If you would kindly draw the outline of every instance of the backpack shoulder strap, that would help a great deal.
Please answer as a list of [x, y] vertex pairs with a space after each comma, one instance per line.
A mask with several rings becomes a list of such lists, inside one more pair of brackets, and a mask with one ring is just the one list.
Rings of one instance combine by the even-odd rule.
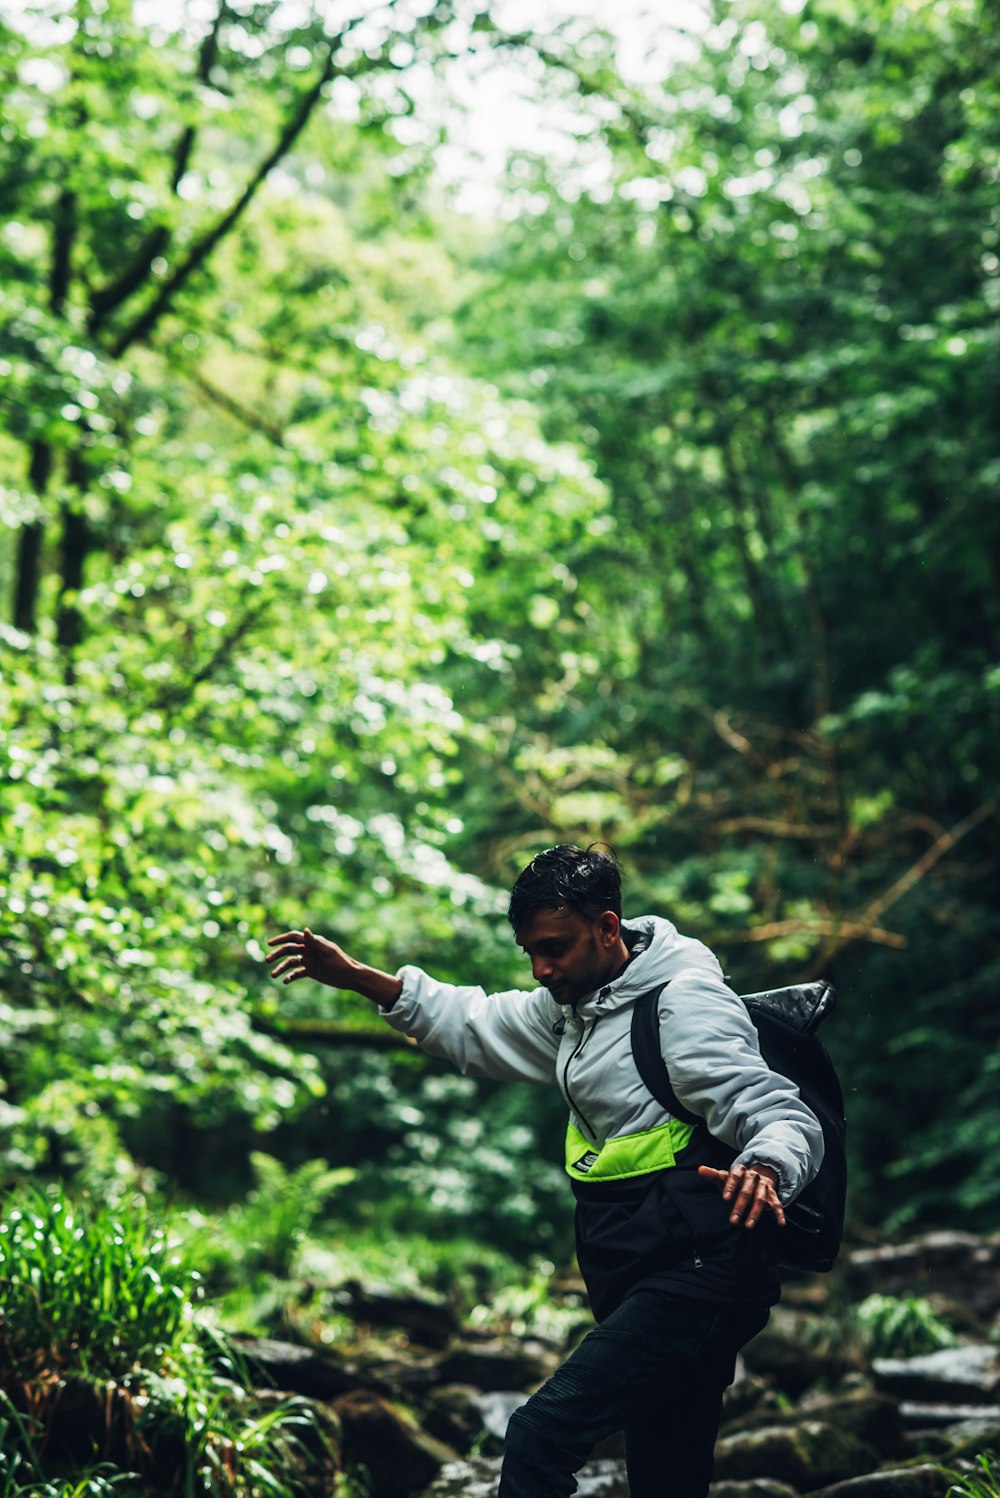
[[672, 1116], [692, 1125], [701, 1124], [705, 1121], [682, 1106], [670, 1082], [668, 1070], [661, 1051], [658, 1009], [658, 1001], [666, 983], [645, 992], [637, 999], [633, 1008], [631, 1027], [631, 1039], [633, 1055], [641, 1078], [652, 1095]]
[[[835, 989], [827, 980], [815, 980], [799, 985], [745, 995], [742, 999], [761, 1038], [775, 1054], [768, 1063], [787, 1076], [802, 1069], [802, 1057], [811, 1058], [813, 1070], [819, 1065], [823, 1088], [832, 1094], [839, 1091], [835, 1073], [815, 1032], [821, 1022], [833, 1009], [836, 999]], [[637, 999], [633, 1008], [631, 1027], [632, 1050], [639, 1074], [652, 1095], [672, 1115], [691, 1125], [705, 1122], [681, 1104], [672, 1086], [660, 1043], [658, 1001], [667, 983], [646, 991]]]

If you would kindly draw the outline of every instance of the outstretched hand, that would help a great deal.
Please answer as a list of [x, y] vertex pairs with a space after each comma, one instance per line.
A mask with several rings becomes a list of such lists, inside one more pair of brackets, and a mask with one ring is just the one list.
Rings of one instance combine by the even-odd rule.
[[358, 965], [335, 943], [306, 929], [284, 933], [269, 940], [268, 946], [275, 949], [266, 958], [274, 978], [282, 978], [284, 985], [308, 977], [335, 988], [349, 988]]
[[698, 1167], [698, 1174], [705, 1179], [713, 1180], [720, 1186], [724, 1200], [732, 1203], [730, 1223], [752, 1229], [765, 1211], [771, 1212], [779, 1226], [785, 1226], [786, 1218], [777, 1190], [777, 1172], [771, 1167], [751, 1162], [750, 1166], [735, 1165], [727, 1171], [705, 1166]]

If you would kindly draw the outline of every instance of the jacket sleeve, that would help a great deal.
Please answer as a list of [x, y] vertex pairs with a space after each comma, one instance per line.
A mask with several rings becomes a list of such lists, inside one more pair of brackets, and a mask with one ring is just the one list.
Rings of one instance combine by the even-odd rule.
[[742, 1001], [725, 985], [719, 966], [706, 947], [703, 959], [680, 970], [665, 987], [659, 1003], [661, 1046], [673, 1088], [684, 1107], [704, 1118], [711, 1133], [737, 1151], [736, 1163], [746, 1165], [753, 1161], [773, 1167], [777, 1174], [779, 1197], [788, 1205], [815, 1176], [823, 1160], [824, 1144], [821, 1124], [801, 1098], [793, 1081], [769, 1069], [760, 1052], [756, 1031]]
[[436, 980], [419, 968], [406, 965], [397, 974], [404, 986], [394, 1006], [381, 1012], [392, 1027], [412, 1037], [428, 1053], [448, 1060], [464, 1074], [534, 1082], [552, 1082], [559, 1039], [552, 1029], [560, 1014], [547, 990], [509, 991], [488, 995], [481, 987], [452, 985]]

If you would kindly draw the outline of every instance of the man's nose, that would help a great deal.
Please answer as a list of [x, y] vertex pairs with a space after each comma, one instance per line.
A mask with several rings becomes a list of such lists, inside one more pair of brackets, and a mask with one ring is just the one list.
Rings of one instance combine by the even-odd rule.
[[535, 982], [540, 985], [545, 986], [552, 972], [552, 967], [549, 960], [541, 957], [532, 958], [532, 972]]

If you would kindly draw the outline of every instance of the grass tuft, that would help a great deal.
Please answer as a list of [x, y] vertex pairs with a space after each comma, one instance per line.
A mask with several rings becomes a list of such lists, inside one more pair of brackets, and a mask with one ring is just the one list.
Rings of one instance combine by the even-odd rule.
[[0, 1323], [0, 1498], [106, 1498], [110, 1494], [175, 1494], [189, 1498], [295, 1498], [330, 1490], [334, 1455], [307, 1400], [270, 1399], [253, 1390], [244, 1365], [224, 1337], [200, 1320], [201, 1283], [175, 1242], [153, 1220], [142, 1198], [117, 1207], [71, 1202], [59, 1193], [25, 1189], [11, 1198], [0, 1221], [0, 1278], [7, 1288]]

